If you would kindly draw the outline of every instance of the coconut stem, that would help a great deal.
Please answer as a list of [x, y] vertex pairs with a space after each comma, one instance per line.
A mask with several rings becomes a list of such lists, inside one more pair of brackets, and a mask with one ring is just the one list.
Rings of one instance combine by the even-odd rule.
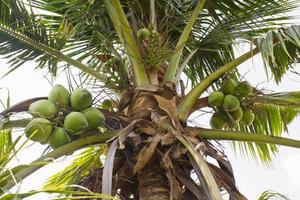
[[300, 148], [300, 141], [286, 138], [257, 134], [240, 132], [234, 131], [212, 130], [206, 129], [203, 129], [199, 130], [198, 136], [206, 139], [221, 140], [225, 140], [249, 142], [263, 143], [274, 144], [292, 147]]

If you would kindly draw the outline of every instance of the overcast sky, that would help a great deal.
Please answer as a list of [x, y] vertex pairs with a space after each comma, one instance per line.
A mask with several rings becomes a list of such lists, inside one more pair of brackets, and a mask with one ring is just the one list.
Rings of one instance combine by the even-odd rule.
[[[258, 162], [243, 157], [239, 152], [234, 153], [227, 141], [225, 144], [227, 154], [233, 166], [237, 182], [238, 187], [243, 194], [251, 200], [256, 199], [264, 190], [273, 190], [287, 195], [292, 199], [300, 199], [300, 173], [299, 169], [300, 163], [300, 149], [280, 147], [280, 152], [274, 160], [272, 168], [267, 167]], [[47, 95], [51, 87], [43, 75], [47, 72], [40, 70], [34, 71], [34, 63], [28, 63], [12, 74], [0, 80], [0, 88], [8, 88], [10, 93], [11, 103], [13, 104], [29, 98]], [[254, 85], [259, 84], [259, 88], [267, 88], [271, 90], [282, 91], [286, 91], [299, 90], [300, 86], [300, 77], [292, 74], [287, 75], [280, 86], [267, 82], [260, 59], [255, 59], [246, 63], [239, 69], [242, 74], [247, 73], [246, 79]], [[41, 187], [44, 180], [52, 174], [55, 170], [63, 168], [63, 165], [60, 161], [43, 168], [26, 179], [22, 185], [22, 190], [24, 191]], [[28, 163], [32, 161], [42, 154], [44, 146], [36, 144], [27, 148], [19, 155], [19, 163]], [[288, 137], [300, 139], [300, 120], [296, 120], [291, 125]], [[7, 66], [2, 59], [0, 62], [0, 78], [7, 70]], [[0, 90], [0, 100], [6, 101], [6, 90]], [[55, 83], [66, 84], [63, 77], [59, 77]], [[207, 117], [206, 117], [198, 123], [207, 126]], [[31, 199], [46, 199], [39, 196]], [[0, 111], [4, 109], [0, 108]]]

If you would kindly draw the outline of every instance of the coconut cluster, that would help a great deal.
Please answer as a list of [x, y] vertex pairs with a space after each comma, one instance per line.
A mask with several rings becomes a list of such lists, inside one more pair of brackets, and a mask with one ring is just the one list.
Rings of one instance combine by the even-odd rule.
[[237, 84], [231, 79], [226, 79], [223, 83], [220, 91], [215, 91], [211, 93], [208, 97], [208, 103], [213, 107], [214, 107], [216, 112], [211, 116], [210, 123], [211, 127], [215, 129], [223, 129], [226, 125], [229, 127], [234, 127], [240, 122], [248, 126], [252, 124], [255, 118], [255, 114], [250, 109], [245, 106], [243, 106], [241, 102], [252, 93], [252, 89], [251, 85], [247, 82], [243, 81]]
[[57, 148], [79, 138], [80, 135], [89, 130], [95, 130], [99, 127], [103, 127], [104, 125], [105, 117], [99, 109], [92, 107], [93, 100], [92, 95], [87, 89], [81, 88], [75, 89], [71, 94], [66, 88], [61, 85], [55, 85], [50, 91], [47, 99], [40, 100], [33, 103], [29, 106], [29, 111], [34, 118], [26, 125], [25, 132], [26, 136], [32, 140], [44, 144], [48, 143], [53, 149]]

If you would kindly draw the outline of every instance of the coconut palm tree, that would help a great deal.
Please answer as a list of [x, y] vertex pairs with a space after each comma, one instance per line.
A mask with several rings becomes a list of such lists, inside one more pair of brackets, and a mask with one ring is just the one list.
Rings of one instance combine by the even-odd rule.
[[[286, 131], [289, 123], [297, 116], [300, 106], [300, 91], [271, 93], [250, 85], [239, 72], [238, 67], [243, 63], [256, 55], [260, 55], [264, 63], [263, 67], [278, 85], [287, 72], [293, 70], [300, 57], [300, 26], [295, 25], [291, 12], [299, 6], [299, 0], [218, 0], [142, 0], [138, 1], [116, 0], [95, 1], [91, 0], [0, 0], [0, 52], [10, 65], [7, 75], [29, 61], [35, 61], [37, 68], [47, 69], [53, 77], [65, 71], [70, 81], [76, 72], [81, 82], [81, 87], [90, 88], [95, 98], [94, 103], [105, 117], [105, 125], [98, 130], [84, 132], [82, 137], [76, 136], [73, 141], [49, 152], [30, 164], [7, 169], [7, 164], [17, 152], [15, 148], [21, 136], [12, 142], [11, 136], [17, 128], [23, 128], [28, 124], [30, 117], [18, 121], [10, 116], [26, 112], [31, 104], [47, 97], [35, 97], [8, 108], [1, 113], [0, 172], [0, 193], [3, 199], [23, 198], [40, 192], [57, 193], [69, 199], [75, 198], [84, 199], [107, 198], [154, 200], [177, 199], [247, 199], [238, 190], [231, 165], [218, 141], [231, 140], [235, 146], [269, 164], [277, 150], [277, 145], [282, 145], [300, 148], [300, 141], [282, 137], [282, 133]], [[21, 180], [48, 163], [49, 158], [56, 159], [63, 156], [68, 156], [80, 149], [84, 149], [76, 155], [72, 164], [49, 179], [42, 190], [29, 192], [24, 194], [12, 194], [8, 191]], [[211, 128], [203, 127], [191, 123], [189, 117], [196, 113], [211, 115]], [[235, 50], [240, 44], [250, 44], [249, 52], [237, 56]], [[74, 189], [66, 186], [75, 184], [81, 186]], [[102, 154], [106, 156], [104, 164], [100, 158]], [[69, 84], [71, 92], [75, 87]]]

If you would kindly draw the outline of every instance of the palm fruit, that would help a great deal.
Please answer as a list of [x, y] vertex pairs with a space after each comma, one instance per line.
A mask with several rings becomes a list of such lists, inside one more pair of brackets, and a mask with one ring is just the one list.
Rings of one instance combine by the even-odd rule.
[[250, 84], [246, 81], [242, 81], [244, 82], [240, 82], [235, 88], [234, 94], [235, 93], [242, 96], [247, 96], [252, 92], [252, 88]]
[[82, 111], [91, 106], [92, 104], [92, 97], [91, 93], [87, 90], [83, 88], [78, 88], [72, 92], [70, 99], [71, 103], [71, 105], [72, 109], [76, 111]]
[[229, 94], [233, 94], [234, 90], [235, 90], [236, 84], [232, 79], [228, 79], [224, 81], [222, 85], [222, 91], [225, 95]]
[[224, 98], [223, 104], [223, 108], [225, 111], [232, 112], [236, 110], [240, 107], [240, 103], [238, 99], [235, 96], [231, 95], [226, 95]]
[[45, 118], [50, 119], [54, 118], [58, 112], [58, 110], [57, 108], [51, 101], [43, 99], [44, 100], [39, 100], [31, 104], [30, 103], [29, 109], [28, 109], [31, 114], [35, 117], [41, 117]]
[[70, 103], [70, 94], [68, 90], [64, 87], [61, 85], [55, 85], [50, 91], [48, 96], [48, 100], [55, 104], [56, 105], [60, 107], [68, 107]]
[[96, 128], [104, 125], [105, 117], [99, 109], [93, 108], [89, 108], [83, 112], [83, 114], [86, 118], [88, 122], [88, 129], [93, 130], [91, 129], [96, 129]]
[[25, 128], [25, 133], [27, 137], [34, 141], [39, 142], [46, 142], [50, 136], [53, 130], [53, 127], [50, 121], [44, 118], [34, 118], [29, 122]]
[[54, 149], [55, 149], [66, 144], [70, 142], [71, 140], [67, 133], [64, 129], [60, 127], [56, 127], [53, 132], [48, 142], [50, 146]]
[[243, 114], [243, 119], [242, 117], [241, 121], [248, 126], [252, 124], [255, 118], [255, 114], [251, 111], [247, 110], [248, 111], [244, 111]]
[[238, 109], [232, 112], [230, 112], [230, 114], [235, 121], [235, 122], [239, 122], [243, 117], [243, 111], [241, 107], [238, 108]]
[[82, 134], [86, 129], [87, 131], [88, 126], [88, 122], [86, 118], [82, 113], [78, 112], [71, 112], [65, 117], [64, 124], [64, 128], [68, 131], [73, 135], [78, 135]]
[[221, 116], [216, 113], [214, 114], [213, 114], [210, 120], [210, 126], [214, 129], [223, 129], [225, 125], [225, 121], [223, 120]]
[[147, 28], [144, 28], [140, 29], [137, 33], [137, 37], [142, 40], [147, 40], [148, 39], [150, 35], [150, 32]]
[[221, 106], [223, 102], [224, 96], [224, 94], [223, 93], [218, 91], [215, 91], [211, 93], [208, 97], [208, 103], [212, 106]]

